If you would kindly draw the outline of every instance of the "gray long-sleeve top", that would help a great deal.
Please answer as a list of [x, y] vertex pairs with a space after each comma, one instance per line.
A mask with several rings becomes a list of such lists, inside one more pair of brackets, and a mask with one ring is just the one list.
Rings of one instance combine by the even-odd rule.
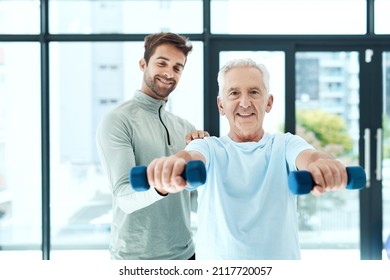
[[194, 254], [194, 246], [191, 233], [190, 216], [191, 207], [190, 192], [186, 191], [166, 196], [161, 196], [152, 188], [145, 192], [136, 192], [131, 188], [129, 180], [129, 172], [132, 167], [138, 165], [148, 165], [154, 158], [170, 155], [185, 147], [185, 135], [196, 128], [189, 122], [165, 110], [166, 101], [154, 99], [137, 90], [134, 97], [110, 112], [102, 120], [97, 131], [97, 146], [102, 165], [106, 173], [113, 196], [113, 217], [111, 229], [110, 251], [112, 259], [188, 259]]

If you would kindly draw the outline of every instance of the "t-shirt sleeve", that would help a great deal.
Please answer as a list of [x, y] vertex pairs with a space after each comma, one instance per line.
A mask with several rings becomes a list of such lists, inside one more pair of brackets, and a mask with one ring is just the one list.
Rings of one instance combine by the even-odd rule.
[[207, 138], [201, 139], [197, 139], [193, 140], [186, 146], [185, 150], [189, 152], [192, 151], [198, 152], [202, 154], [205, 158], [206, 162], [206, 166], [210, 161], [210, 149], [208, 141], [210, 140]]
[[287, 133], [286, 136], [286, 160], [290, 171], [295, 171], [297, 170], [296, 165], [296, 159], [301, 152], [308, 149], [314, 149], [314, 147], [307, 142], [301, 137], [300, 136]]

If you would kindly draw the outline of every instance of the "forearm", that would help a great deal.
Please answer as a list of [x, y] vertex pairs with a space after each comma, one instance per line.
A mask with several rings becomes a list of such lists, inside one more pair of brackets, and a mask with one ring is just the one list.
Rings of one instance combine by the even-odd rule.
[[200, 160], [204, 162], [205, 164], [205, 159], [203, 155], [201, 153], [192, 151], [189, 152], [185, 150], [182, 150], [175, 154], [176, 157], [181, 158], [185, 160], [185, 162], [187, 162], [191, 160]]
[[157, 191], [153, 188], [149, 188], [149, 190], [142, 192], [135, 192], [131, 187], [129, 183], [124, 189], [117, 189], [116, 194], [115, 192], [114, 198], [117, 204], [122, 211], [129, 214], [149, 206], [154, 203], [164, 198], [164, 197], [157, 193]]
[[338, 160], [332, 156], [321, 151], [315, 150], [305, 150], [300, 153], [296, 161], [297, 168], [301, 170], [308, 170], [311, 174], [315, 185], [312, 191], [312, 193], [316, 195], [324, 193], [328, 191], [332, 191], [343, 188], [347, 185], [347, 174], [346, 170], [345, 165]]
[[298, 170], [307, 170], [311, 164], [319, 160], [335, 160], [335, 158], [331, 155], [319, 150], [303, 150], [298, 156], [296, 160], [296, 166]]
[[[120, 209], [124, 212], [128, 214], [138, 210], [146, 207], [163, 198], [163, 197], [158, 194], [155, 189], [151, 188], [145, 192], [135, 192], [131, 186], [128, 178], [130, 169], [136, 164], [131, 163], [124, 159], [123, 160], [122, 164], [118, 163], [118, 161], [121, 155], [117, 155], [116, 160], [108, 161], [104, 164], [106, 167], [105, 169], [109, 179], [109, 183], [113, 197]], [[112, 170], [109, 166], [118, 166], [119, 169]], [[127, 159], [131, 158], [130, 154]], [[117, 165], [122, 165], [120, 167]]]
[[[118, 206], [126, 213], [131, 213], [148, 206], [162, 198], [154, 189], [141, 193], [135, 192], [132, 188], [129, 181], [129, 170], [136, 165], [134, 153], [130, 141], [126, 141], [124, 135], [114, 135], [110, 127], [105, 127], [105, 130], [98, 130], [97, 141], [97, 146], [101, 163], [106, 175], [113, 197]], [[113, 141], [114, 138], [123, 140]]]

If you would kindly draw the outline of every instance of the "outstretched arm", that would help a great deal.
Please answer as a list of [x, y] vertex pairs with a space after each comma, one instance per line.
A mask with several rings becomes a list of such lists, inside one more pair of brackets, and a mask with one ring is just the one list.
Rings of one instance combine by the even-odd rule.
[[205, 162], [204, 156], [200, 153], [192, 151], [190, 152], [183, 150], [173, 155], [168, 157], [164, 157], [158, 158], [154, 160], [148, 165], [147, 170], [147, 175], [149, 184], [155, 188], [157, 192], [163, 195], [170, 193], [174, 193], [182, 191], [189, 185], [181, 176], [182, 173], [187, 162], [191, 160], [200, 160]]
[[319, 195], [324, 193], [328, 191], [335, 191], [344, 188], [347, 184], [347, 174], [345, 165], [338, 160], [327, 154], [321, 151], [317, 150], [303, 150], [298, 156], [296, 160], [296, 165], [299, 170], [308, 170], [311, 174], [313, 178], [315, 185], [311, 192], [314, 195]]

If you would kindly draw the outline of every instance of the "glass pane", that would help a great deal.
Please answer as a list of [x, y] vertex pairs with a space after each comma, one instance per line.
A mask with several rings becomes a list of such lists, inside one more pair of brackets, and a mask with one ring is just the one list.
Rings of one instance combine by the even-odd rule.
[[27, 0], [21, 1], [8, 0], [0, 1], [0, 34], [36, 34], [40, 32], [40, 0]]
[[[54, 249], [69, 248], [91, 249], [98, 248], [107, 249], [111, 220], [111, 195], [106, 176], [102, 171], [98, 157], [95, 140], [96, 128], [102, 116], [115, 107], [132, 97], [135, 90], [140, 88], [143, 76], [138, 63], [143, 54], [143, 42], [134, 42], [130, 43], [54, 43], [50, 44], [51, 56], [51, 130], [52, 226], [52, 240]], [[166, 109], [187, 119], [199, 128], [203, 129], [203, 43], [193, 42], [193, 52], [188, 56], [188, 60], [180, 82], [176, 90], [172, 93]]]
[[[264, 122], [264, 127], [267, 132], [273, 133], [278, 131], [283, 133], [284, 129], [285, 107], [285, 56], [284, 52], [276, 51], [272, 52], [266, 51], [224, 51], [220, 53], [220, 67], [222, 67], [228, 60], [236, 58], [245, 57], [251, 58], [257, 62], [265, 65], [270, 73], [270, 92], [274, 97], [274, 103], [271, 112], [266, 115]], [[229, 124], [226, 117], [220, 117], [220, 135], [226, 135], [229, 131]], [[214, 105], [217, 106], [217, 101]]]
[[78, 0], [70, 0], [66, 1], [56, 0], [50, 0], [50, 33], [80, 33], [84, 34], [99, 33], [134, 33], [139, 34], [152, 33], [162, 31], [171, 31], [177, 33], [203, 33], [203, 7], [202, 0], [154, 0], [147, 1], [141, 0], [112, 0], [108, 1]]
[[34, 249], [39, 250], [41, 246], [41, 146], [40, 107], [40, 48], [38, 43], [0, 43], [0, 249]]
[[[296, 114], [297, 123], [296, 132], [316, 147], [329, 153], [338, 158], [346, 165], [358, 165], [359, 119], [359, 75], [358, 52], [301, 52], [296, 54]], [[359, 191], [344, 190], [333, 193], [328, 193], [319, 197], [308, 195], [298, 197], [299, 217], [300, 232], [302, 249], [352, 249], [337, 252], [337, 254], [349, 252], [348, 259], [360, 259], [359, 250], [360, 243], [359, 232]], [[306, 255], [311, 251], [306, 250]]]
[[388, 257], [383, 257], [390, 259], [390, 52], [385, 52], [383, 55], [383, 82], [384, 80], [383, 89], [384, 108], [383, 125], [383, 157], [382, 172], [383, 180], [382, 178], [383, 201], [383, 230], [384, 244], [386, 244], [387, 254], [383, 253]]
[[366, 0], [299, 0], [295, 1], [285, 0], [211, 0], [211, 33], [236, 34], [366, 34]]
[[390, 7], [390, 0], [376, 0], [374, 1], [375, 5], [375, 33], [378, 34], [390, 34], [390, 19], [389, 15]]

